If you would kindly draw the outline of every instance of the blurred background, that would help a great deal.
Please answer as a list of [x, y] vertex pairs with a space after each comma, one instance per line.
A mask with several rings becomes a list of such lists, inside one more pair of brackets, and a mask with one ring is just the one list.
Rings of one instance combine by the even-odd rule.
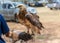
[[[37, 14], [39, 17], [39, 19], [42, 23], [45, 28], [46, 29], [42, 29], [41, 31], [41, 35], [37, 37], [36, 36], [35, 42], [33, 42], [34, 43], [60, 43], [60, 0], [0, 0], [0, 14], [2, 14], [6, 21], [9, 21], [7, 23], [10, 29], [10, 30], [14, 29], [22, 31], [26, 31], [26, 27], [22, 25], [19, 23], [18, 24], [19, 21], [16, 16], [16, 13], [18, 13], [19, 9], [15, 7], [20, 4], [24, 4], [26, 7], [28, 12], [32, 13], [33, 14]], [[7, 43], [11, 43], [7, 37], [6, 39], [5, 39]], [[30, 42], [27, 43], [32, 43], [32, 42], [28, 41]], [[19, 43], [19, 41], [17, 42]]]

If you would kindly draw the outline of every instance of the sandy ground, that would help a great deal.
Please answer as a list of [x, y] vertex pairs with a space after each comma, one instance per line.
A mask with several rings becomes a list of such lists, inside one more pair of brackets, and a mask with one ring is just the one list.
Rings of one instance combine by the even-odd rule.
[[[60, 16], [60, 10], [51, 10], [45, 7], [40, 7], [36, 8], [37, 10], [37, 14], [39, 15], [40, 19], [40, 20], [43, 24], [45, 28], [46, 29], [41, 30], [41, 35], [36, 38], [35, 41], [36, 42], [31, 42], [31, 41], [27, 43], [60, 43], [60, 18], [59, 20]], [[18, 23], [12, 22], [7, 22], [8, 25], [10, 29], [18, 29], [22, 31], [26, 31], [26, 27]], [[16, 42], [19, 43], [19, 42], [20, 41]], [[8, 42], [7, 41], [7, 43], [8, 43]]]

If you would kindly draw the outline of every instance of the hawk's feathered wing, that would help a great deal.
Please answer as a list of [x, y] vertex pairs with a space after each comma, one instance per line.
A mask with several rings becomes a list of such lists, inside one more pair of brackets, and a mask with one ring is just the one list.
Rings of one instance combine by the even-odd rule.
[[44, 28], [44, 27], [40, 21], [39, 20], [38, 16], [37, 15], [35, 16], [31, 14], [30, 15], [28, 14], [25, 16], [27, 20], [29, 20], [31, 24], [35, 26], [39, 29]]

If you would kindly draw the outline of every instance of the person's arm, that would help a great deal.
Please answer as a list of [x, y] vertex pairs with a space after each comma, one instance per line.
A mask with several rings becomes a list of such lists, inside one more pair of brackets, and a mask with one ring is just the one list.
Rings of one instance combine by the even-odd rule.
[[9, 29], [6, 22], [3, 17], [3, 16], [0, 15], [1, 23], [1, 27], [2, 33], [8, 37], [9, 35]]

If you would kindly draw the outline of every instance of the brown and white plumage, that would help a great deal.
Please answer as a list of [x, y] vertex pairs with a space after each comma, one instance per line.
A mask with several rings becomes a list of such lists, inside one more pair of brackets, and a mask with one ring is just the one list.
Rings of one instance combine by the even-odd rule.
[[27, 12], [26, 9], [26, 7], [22, 5], [19, 5], [18, 8], [20, 8], [20, 9], [18, 16], [19, 20], [20, 18], [20, 23], [26, 26], [28, 31], [26, 32], [29, 32], [29, 28], [31, 28], [32, 33], [36, 32], [37, 29], [37, 33], [41, 34], [40, 33], [40, 31], [43, 27], [44, 28], [42, 24], [39, 20], [39, 16], [35, 15], [32, 14]]
[[31, 24], [37, 27], [38, 27], [38, 29], [44, 28], [41, 22], [40, 22], [38, 17], [36, 17], [37, 15], [36, 16], [29, 14], [31, 15], [26, 15], [26, 19], [30, 21]]

